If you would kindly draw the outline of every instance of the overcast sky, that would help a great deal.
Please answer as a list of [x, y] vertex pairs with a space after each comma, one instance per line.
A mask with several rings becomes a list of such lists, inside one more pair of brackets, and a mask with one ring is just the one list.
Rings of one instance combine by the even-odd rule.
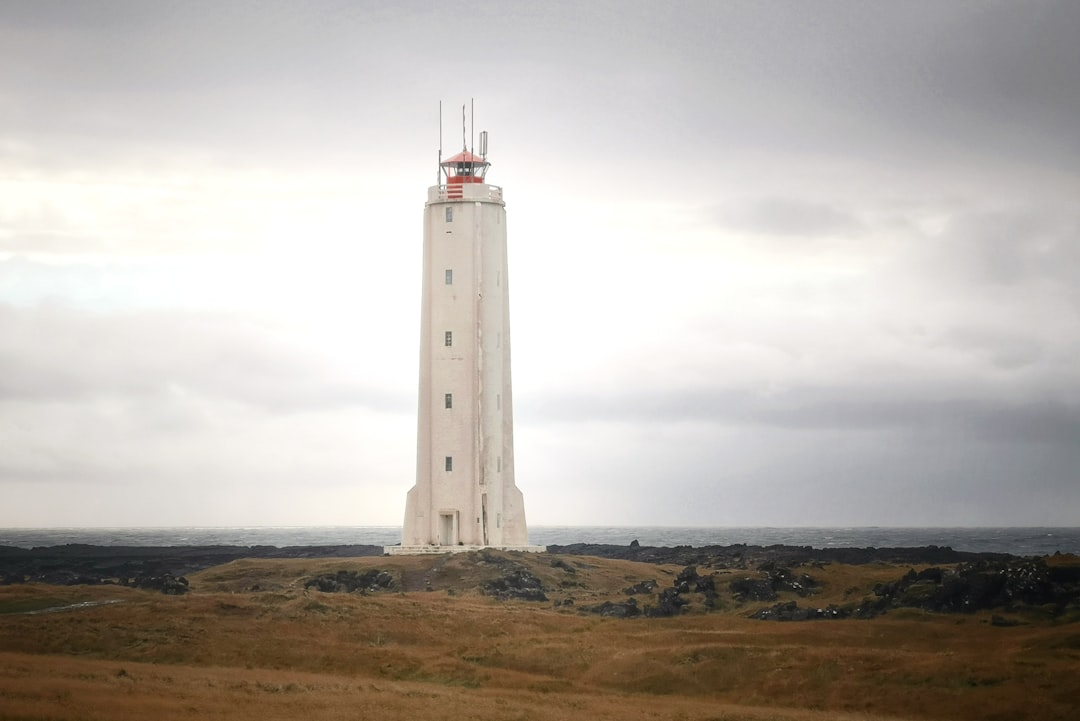
[[628, 2], [89, 2], [4, 1], [0, 12], [0, 526], [219, 525], [400, 525], [414, 473], [423, 203], [436, 174], [441, 99], [446, 151], [461, 149], [460, 105], [475, 97], [475, 130], [490, 131], [488, 182], [503, 186], [507, 204], [514, 353], [516, 470], [531, 525], [1080, 525], [1080, 4], [1072, 2]]

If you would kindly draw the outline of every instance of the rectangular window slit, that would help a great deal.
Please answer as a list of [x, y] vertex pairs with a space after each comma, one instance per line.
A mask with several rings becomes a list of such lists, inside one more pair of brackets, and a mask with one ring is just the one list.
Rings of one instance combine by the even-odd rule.
[[452, 347], [452, 331], [445, 331], [444, 341], [445, 347]]
[[453, 207], [448, 205], [445, 209], [445, 222], [449, 223], [453, 221]]
[[452, 393], [445, 393], [445, 408], [450, 410], [453, 406], [453, 400]]
[[445, 269], [445, 285], [453, 285], [453, 273], [452, 269]]
[[453, 460], [452, 456], [445, 456], [445, 471], [450, 472], [453, 470]]

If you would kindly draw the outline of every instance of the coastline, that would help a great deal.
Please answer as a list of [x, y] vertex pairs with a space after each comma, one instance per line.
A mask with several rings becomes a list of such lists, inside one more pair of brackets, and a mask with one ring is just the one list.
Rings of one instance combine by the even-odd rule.
[[[87, 544], [67, 544], [29, 549], [0, 545], [0, 583], [40, 582], [61, 585], [99, 584], [140, 577], [184, 576], [215, 566], [243, 559], [305, 559], [365, 558], [385, 555], [382, 545], [350, 544], [276, 547], [266, 545], [248, 546], [223, 545], [203, 546], [106, 546]], [[584, 556], [658, 564], [693, 565], [739, 568], [766, 563], [801, 565], [832, 563], [859, 565], [875, 563], [928, 565], [1011, 559], [1021, 557], [1014, 554], [961, 551], [939, 546], [883, 548], [818, 548], [777, 544], [766, 546], [742, 544], [699, 546], [658, 546], [576, 543], [547, 546], [551, 555]]]

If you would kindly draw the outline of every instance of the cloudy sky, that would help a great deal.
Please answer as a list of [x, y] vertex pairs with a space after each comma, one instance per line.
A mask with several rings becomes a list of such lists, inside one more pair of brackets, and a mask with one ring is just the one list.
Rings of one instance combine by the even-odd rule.
[[1069, 2], [491, 2], [51, 2], [6, 0], [0, 14], [0, 525], [400, 525], [414, 473], [422, 212], [439, 148], [438, 102], [444, 102], [444, 148], [461, 149], [460, 105], [475, 97], [475, 129], [490, 131], [490, 182], [503, 186], [507, 202], [513, 322], [517, 477], [532, 525], [1080, 525], [1080, 5]]

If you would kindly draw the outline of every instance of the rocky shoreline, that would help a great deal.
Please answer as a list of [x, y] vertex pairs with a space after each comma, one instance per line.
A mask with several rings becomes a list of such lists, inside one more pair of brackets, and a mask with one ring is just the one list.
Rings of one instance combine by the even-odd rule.
[[642, 546], [633, 542], [627, 546], [604, 544], [592, 544], [548, 545], [548, 552], [553, 554], [594, 556], [605, 558], [662, 564], [710, 566], [729, 568], [741, 568], [768, 562], [790, 566], [829, 563], [860, 565], [874, 563], [913, 564], [947, 564], [988, 560], [1005, 560], [1016, 557], [1010, 554], [957, 551], [949, 547], [936, 546], [883, 548], [816, 548], [809, 546], [774, 545], [764, 546], [742, 544], [726, 545], [658, 547]]
[[[35, 582], [61, 585], [119, 583], [128, 585], [153, 586], [149, 579], [178, 578], [207, 568], [243, 558], [341, 558], [381, 556], [384, 548], [376, 545], [272, 546], [101, 546], [81, 544], [28, 548], [0, 546], [0, 584]], [[840, 548], [818, 549], [807, 546], [754, 546], [750, 545], [651, 547], [633, 543], [629, 545], [589, 544], [551, 545], [548, 553], [571, 556], [590, 556], [650, 563], [738, 569], [768, 563], [792, 566], [832, 563], [857, 565], [871, 563], [923, 564], [946, 564], [1014, 558], [1008, 554], [964, 552], [937, 546], [906, 548]]]
[[168, 578], [181, 579], [186, 575], [214, 566], [245, 558], [344, 558], [382, 555], [383, 547], [370, 545], [294, 546], [280, 548], [272, 546], [100, 546], [81, 544], [28, 548], [0, 546], [0, 584], [31, 582], [64, 585], [115, 583], [145, 587], [158, 587], [159, 583], [169, 584]]

